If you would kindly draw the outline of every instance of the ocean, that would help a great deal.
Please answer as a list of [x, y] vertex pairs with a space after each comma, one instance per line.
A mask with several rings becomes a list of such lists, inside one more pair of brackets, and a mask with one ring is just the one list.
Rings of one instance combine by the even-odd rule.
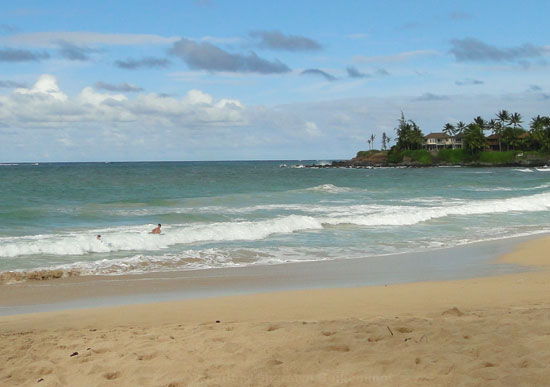
[[[172, 162], [0, 164], [0, 273], [13, 272], [60, 271], [68, 275], [114, 275], [277, 264], [295, 262], [365, 258], [426, 251], [481, 242], [550, 232], [550, 168], [379, 168], [370, 169], [330, 168], [302, 168], [311, 162], [285, 161], [243, 161], [239, 162]], [[163, 232], [159, 235], [149, 233], [159, 222]]]

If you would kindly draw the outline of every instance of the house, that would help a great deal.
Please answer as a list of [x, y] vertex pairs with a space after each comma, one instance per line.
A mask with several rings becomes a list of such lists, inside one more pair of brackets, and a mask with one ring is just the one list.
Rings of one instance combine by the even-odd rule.
[[454, 136], [450, 136], [444, 133], [440, 132], [433, 133], [433, 132], [424, 137], [423, 148], [427, 150], [433, 151], [437, 151], [443, 149], [458, 149], [462, 148], [462, 134]]
[[499, 146], [499, 141], [500, 135], [496, 134], [492, 134], [488, 136], [487, 137], [487, 149], [490, 150], [497, 151], [500, 149]]
[[[494, 151], [498, 151], [500, 150], [499, 141], [500, 135], [498, 134], [492, 134], [488, 136], [487, 137], [487, 149], [490, 150]], [[519, 141], [527, 139], [530, 135], [529, 132], [524, 132], [522, 133], [516, 134], [516, 140]], [[506, 150], [515, 149], [515, 147], [511, 145], [506, 144], [501, 144], [502, 146], [502, 150]]]

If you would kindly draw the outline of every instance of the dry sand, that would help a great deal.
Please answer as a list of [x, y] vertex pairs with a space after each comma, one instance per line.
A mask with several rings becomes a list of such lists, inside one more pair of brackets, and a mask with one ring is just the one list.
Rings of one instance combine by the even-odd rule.
[[154, 304], [45, 313], [0, 317], [0, 386], [83, 386], [358, 386], [371, 385], [404, 386], [417, 385], [542, 386], [550, 383], [550, 236], [523, 244], [514, 252], [501, 258], [502, 262], [536, 265], [533, 272], [468, 280], [406, 284], [389, 286], [282, 292]]

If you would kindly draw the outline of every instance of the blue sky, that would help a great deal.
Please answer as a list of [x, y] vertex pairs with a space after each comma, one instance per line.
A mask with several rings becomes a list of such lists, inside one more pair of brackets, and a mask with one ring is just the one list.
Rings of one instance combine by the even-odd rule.
[[367, 146], [366, 139], [375, 133], [377, 147], [383, 131], [391, 137], [401, 112], [418, 123], [424, 132], [440, 131], [446, 122], [469, 121], [478, 115], [491, 119], [500, 108], [523, 114], [525, 127], [533, 115], [550, 113], [550, 43], [545, 26], [550, 3], [538, 1], [385, 1], [225, 1], [217, 0], [161, 1], [78, 1], [69, 5], [64, 1], [20, 1], [2, 5], [0, 12], [0, 162], [37, 161], [306, 159], [348, 158]]

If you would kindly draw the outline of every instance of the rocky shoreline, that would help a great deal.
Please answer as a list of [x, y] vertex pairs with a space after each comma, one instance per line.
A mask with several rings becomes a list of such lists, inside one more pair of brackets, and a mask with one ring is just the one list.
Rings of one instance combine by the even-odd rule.
[[412, 161], [404, 161], [400, 163], [391, 163], [387, 161], [382, 161], [362, 160], [353, 158], [355, 159], [334, 161], [329, 164], [319, 164], [305, 165], [306, 168], [353, 168], [360, 169], [383, 168], [418, 168], [441, 167], [470, 167], [474, 168], [487, 167], [515, 167], [524, 168], [549, 167], [549, 160], [545, 159], [525, 160], [520, 160], [516, 162], [498, 163], [477, 162], [459, 163], [436, 162], [428, 164]]

